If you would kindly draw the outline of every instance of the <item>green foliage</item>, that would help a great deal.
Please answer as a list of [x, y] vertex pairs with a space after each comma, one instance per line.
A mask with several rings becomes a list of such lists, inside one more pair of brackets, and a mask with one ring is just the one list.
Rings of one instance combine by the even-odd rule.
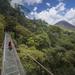
[[50, 46], [50, 42], [48, 41], [50, 41], [48, 37], [47, 33], [43, 32], [43, 33], [36, 35], [34, 41], [35, 39], [36, 44], [36, 48], [41, 50], [47, 48], [51, 47]]
[[[29, 74], [34, 75], [38, 75], [39, 73], [38, 72], [40, 68], [28, 55], [29, 54], [34, 57], [37, 61], [41, 62], [41, 63], [45, 61], [46, 59], [45, 53], [42, 52], [37, 50], [34, 48], [34, 50], [30, 50], [33, 48], [28, 48], [24, 45], [23, 44], [19, 46], [20, 53], [19, 54], [21, 60], [25, 69], [26, 69], [27, 73], [27, 75], [31, 75]], [[34, 72], [34, 70], [35, 70], [35, 71]]]
[[[24, 36], [30, 36], [31, 36], [31, 32], [23, 26], [22, 26], [18, 24], [16, 26], [16, 32]], [[28, 35], [28, 34], [29, 34], [30, 35]]]
[[[16, 39], [19, 45], [20, 44], [25, 43], [26, 44], [28, 38], [33, 35], [30, 31], [23, 26], [22, 26], [19, 24], [16, 25], [16, 31], [15, 29], [16, 33]], [[17, 38], [18, 38], [18, 39], [17, 40]]]
[[3, 21], [4, 18], [1, 14], [0, 17], [0, 48], [1, 46], [3, 41], [4, 29], [4, 19]]

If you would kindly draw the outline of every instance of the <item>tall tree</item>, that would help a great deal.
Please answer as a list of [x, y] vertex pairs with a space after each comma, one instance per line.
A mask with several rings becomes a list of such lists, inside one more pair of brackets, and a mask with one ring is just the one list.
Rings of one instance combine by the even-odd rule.
[[0, 0], [0, 13], [5, 14], [6, 12], [7, 14], [10, 6], [10, 0]]

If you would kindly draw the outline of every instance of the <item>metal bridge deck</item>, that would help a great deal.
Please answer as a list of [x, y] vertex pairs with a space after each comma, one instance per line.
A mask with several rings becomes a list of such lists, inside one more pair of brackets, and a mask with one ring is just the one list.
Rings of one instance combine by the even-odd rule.
[[[21, 63], [16, 51], [16, 49], [14, 45], [10, 36], [7, 32], [5, 35], [4, 45], [3, 58], [3, 64], [2, 71], [2, 75], [26, 75]], [[11, 41], [12, 43], [12, 50], [9, 50], [8, 45], [9, 41]]]

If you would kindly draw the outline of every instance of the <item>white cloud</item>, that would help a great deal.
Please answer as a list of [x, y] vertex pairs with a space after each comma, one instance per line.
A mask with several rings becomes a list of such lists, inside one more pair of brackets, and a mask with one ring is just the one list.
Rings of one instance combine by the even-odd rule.
[[[56, 21], [62, 18], [62, 16], [60, 16], [58, 13], [59, 13], [64, 10], [65, 8], [64, 8], [64, 4], [63, 3], [59, 3], [56, 7], [52, 7], [52, 8], [50, 8], [47, 10], [47, 9], [40, 12], [41, 13], [33, 12], [33, 13], [36, 19], [42, 19], [42, 20], [45, 20], [46, 22], [50, 24], [53, 24], [58, 21]], [[62, 8], [63, 8], [63, 9]], [[61, 9], [62, 9], [62, 10]], [[36, 13], [36, 14], [35, 14]]]
[[[65, 4], [61, 2], [55, 7], [49, 8], [38, 13], [35, 11], [34, 13], [32, 10], [31, 14], [32, 13], [31, 15], [34, 15], [35, 18], [38, 19], [44, 20], [45, 21], [50, 24], [54, 24], [59, 21], [61, 20], [65, 20], [75, 25], [75, 9], [72, 8], [68, 10], [65, 8]], [[65, 13], [64, 14], [64, 15], [61, 14]], [[33, 17], [33, 16], [32, 16], [32, 17]]]
[[27, 2], [28, 5], [32, 5], [36, 3], [41, 3], [43, 1], [41, 0], [24, 0], [26, 4]]
[[65, 9], [65, 4], [62, 2], [61, 2], [54, 8], [59, 11], [64, 11]]
[[33, 11], [35, 11], [39, 8], [36, 7], [34, 7]]
[[46, 3], [46, 5], [50, 7], [51, 6], [50, 3]]
[[69, 19], [75, 19], [75, 9], [71, 8], [65, 15], [66, 18]]
[[75, 25], [75, 9], [71, 8], [72, 9], [68, 10], [64, 17], [71, 23]]
[[11, 4], [14, 8], [15, 3], [19, 4], [23, 4], [22, 5], [26, 3], [29, 5], [32, 5], [36, 3], [42, 3], [43, 0], [12, 0], [11, 3]]

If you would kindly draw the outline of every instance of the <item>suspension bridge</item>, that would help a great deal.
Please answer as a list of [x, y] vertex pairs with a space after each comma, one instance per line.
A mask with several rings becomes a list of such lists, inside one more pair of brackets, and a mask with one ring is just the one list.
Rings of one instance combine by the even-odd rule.
[[[2, 72], [2, 75], [26, 75], [21, 63], [16, 51], [16, 49], [11, 38], [9, 34], [7, 33], [5, 33], [4, 45], [3, 58]], [[12, 50], [10, 52], [8, 45], [9, 41], [11, 41], [12, 43]]]
[[[26, 75], [26, 72], [21, 63], [17, 53], [16, 50], [16, 49], [12, 40], [11, 36], [7, 33], [5, 33], [4, 44], [3, 57], [2, 66], [2, 70], [1, 75]], [[31, 59], [45, 70], [48, 74], [49, 75], [54, 75], [52, 72], [47, 69], [37, 61], [31, 56], [32, 55], [27, 54], [30, 58]], [[8, 44], [11, 40], [12, 50], [9, 49]]]

